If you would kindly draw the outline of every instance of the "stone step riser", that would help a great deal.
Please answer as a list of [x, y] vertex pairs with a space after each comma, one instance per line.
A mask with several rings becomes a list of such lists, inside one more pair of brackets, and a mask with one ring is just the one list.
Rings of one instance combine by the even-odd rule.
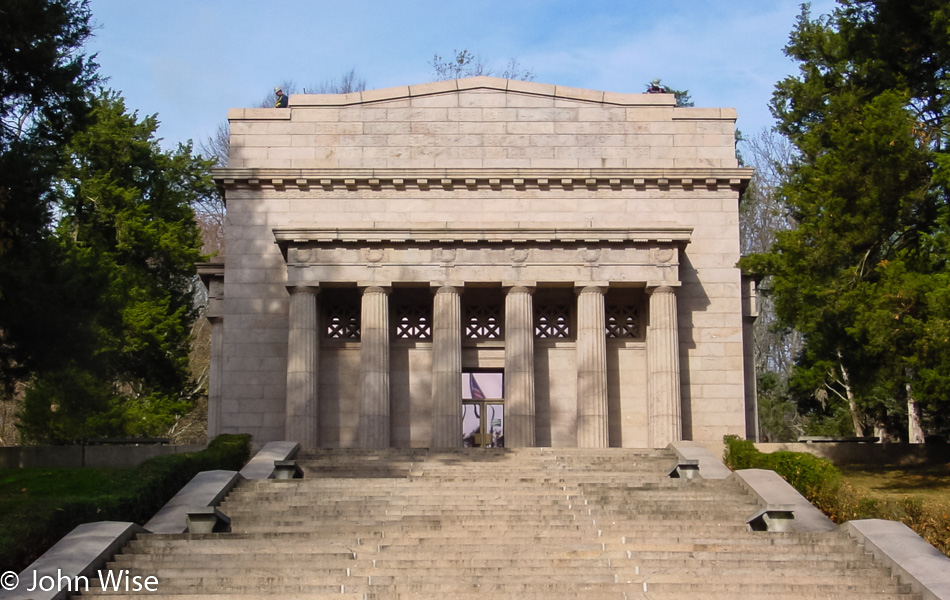
[[[430, 584], [407, 581], [394, 582], [383, 578], [377, 583], [359, 581], [353, 578], [338, 585], [279, 584], [271, 581], [246, 586], [219, 584], [212, 580], [170, 589], [170, 593], [180, 589], [182, 594], [200, 589], [231, 595], [247, 592], [258, 593], [263, 586], [271, 593], [286, 598], [285, 594], [302, 593], [332, 594], [355, 593], [377, 594], [382, 598], [394, 593], [406, 598], [451, 598], [455, 594], [472, 594], [490, 591], [493, 599], [499, 594], [549, 594], [553, 597], [572, 597], [578, 592], [583, 592], [586, 599], [588, 592], [615, 592], [615, 599], [624, 598], [625, 593], [634, 598], [663, 597], [668, 593], [693, 593], [695, 598], [706, 598], [708, 593], [734, 594], [734, 598], [769, 597], [776, 593], [798, 594], [800, 598], [812, 598], [816, 595], [848, 593], [863, 598], [885, 591], [873, 585], [821, 584], [806, 583], [798, 584], [738, 583], [725, 584], [705, 583], [695, 584], [655, 583], [639, 581], [621, 582], [593, 582], [574, 586], [574, 593], [561, 582], [498, 582], [474, 580], [447, 584]], [[894, 594], [909, 592], [906, 588], [891, 589]], [[644, 590], [652, 596], [643, 596]]]
[[185, 562], [180, 555], [168, 556], [119, 555], [106, 566], [111, 569], [129, 569], [133, 574], [169, 576], [200, 573], [210, 570], [221, 576], [228, 574], [264, 576], [275, 575], [349, 573], [355, 575], [374, 575], [387, 570], [397, 573], [423, 567], [434, 571], [487, 570], [509, 570], [527, 569], [534, 573], [561, 572], [574, 569], [587, 571], [638, 572], [645, 576], [678, 576], [708, 566], [723, 576], [731, 578], [741, 577], [744, 582], [761, 575], [779, 577], [802, 577], [804, 566], [808, 576], [833, 574], [838, 579], [837, 571], [846, 570], [849, 577], [887, 581], [891, 578], [879, 569], [859, 560], [815, 561], [809, 562], [803, 559], [779, 561], [731, 560], [698, 560], [686, 558], [664, 561], [616, 558], [608, 555], [595, 558], [547, 558], [542, 568], [536, 559], [450, 558], [437, 562], [412, 557], [393, 558], [386, 554], [369, 554], [380, 558], [369, 558], [357, 552], [357, 558], [321, 556], [316, 565], [310, 555], [303, 554], [276, 562], [280, 567], [263, 568], [264, 561], [271, 561], [276, 555], [233, 556], [224, 564], [217, 557], [194, 557]]
[[[367, 592], [341, 593], [337, 591], [329, 594], [284, 592], [280, 596], [281, 600], [420, 600], [416, 593], [402, 594], [395, 592]], [[548, 592], [535, 593], [527, 591], [504, 593], [493, 590], [491, 596], [492, 600], [551, 600], [552, 595]], [[621, 600], [624, 596], [613, 591], [601, 592], [593, 592], [589, 590], [581, 590], [575, 596], [582, 593], [585, 600]], [[150, 600], [203, 600], [207, 596], [191, 593], [181, 594], [149, 594]], [[138, 600], [142, 594], [115, 594], [101, 595], [91, 593], [82, 597], [100, 597], [112, 600]], [[664, 592], [663, 600], [697, 600], [696, 594], [691, 592]], [[715, 593], [705, 592], [701, 600], [738, 600], [734, 593]], [[773, 592], [768, 595], [769, 600], [803, 600], [801, 593], [779, 593]], [[241, 593], [240, 600], [272, 600], [275, 596], [254, 592]], [[893, 600], [898, 597], [893, 593], [867, 593], [861, 600]], [[818, 594], [812, 593], [807, 596], [807, 600], [840, 600], [840, 595], [833, 593]], [[468, 598], [473, 595], [469, 589], [462, 592]], [[633, 594], [627, 598], [637, 598]]]
[[[307, 509], [303, 506], [277, 512], [272, 516], [276, 520], [358, 519], [377, 518], [396, 519], [401, 518], [424, 518], [449, 522], [456, 522], [471, 519], [484, 519], [509, 522], [568, 521], [583, 517], [595, 517], [620, 523], [634, 524], [639, 522], [656, 525], [657, 521], [682, 522], [725, 522], [742, 523], [733, 512], [725, 511], [695, 513], [691, 512], [678, 512], [667, 514], [661, 512], [627, 513], [606, 512], [582, 505], [581, 506], [543, 507], [532, 510], [526, 507], [523, 511], [485, 508], [473, 509], [436, 510], [419, 507], [362, 508], [358, 507], [336, 510], [331, 507]], [[260, 511], [237, 511], [222, 507], [221, 511], [233, 519], [260, 516]]]
[[[452, 504], [479, 504], [494, 503], [500, 505], [498, 495], [505, 490], [493, 492], [482, 489], [470, 491], [463, 490], [447, 493], [443, 490], [433, 489], [394, 490], [388, 489], [376, 494], [360, 494], [334, 493], [328, 490], [319, 489], [309, 492], [257, 492], [229, 495], [227, 502], [261, 502], [286, 504], [305, 503], [310, 506], [316, 501], [332, 503], [371, 503], [439, 505]], [[518, 493], [504, 492], [507, 500], [506, 505], [524, 505], [542, 502], [554, 503], [568, 501], [609, 506], [626, 506], [668, 508], [686, 506], [726, 506], [731, 507], [755, 505], [755, 501], [750, 498], [724, 499], [708, 493], [698, 494], [665, 494], [661, 500], [647, 495], [641, 498], [628, 496], [607, 502], [595, 495], [564, 491], [558, 489], [544, 492]]]
[[[761, 590], [779, 590], [797, 587], [801, 589], [823, 587], [831, 589], [847, 586], [851, 591], [881, 591], [896, 584], [890, 580], [870, 581], [856, 577], [837, 578], [833, 575], [818, 577], [769, 576], [763, 573], [736, 584], [734, 580], [663, 581], [655, 577], [626, 576], [614, 573], [578, 570], [575, 574], [569, 570], [538, 574], [525, 567], [522, 572], [512, 571], [504, 572], [485, 569], [478, 573], [468, 570], [432, 570], [426, 577], [449, 579], [474, 585], [497, 586], [561, 586], [583, 580], [585, 586], [594, 585], [633, 584], [646, 582], [655, 593], [658, 588], [701, 589], [717, 588], [721, 591], [757, 587]], [[177, 591], [186, 592], [197, 587], [209, 589], [256, 590], [269, 587], [277, 577], [294, 581], [294, 587], [305, 587], [326, 592], [342, 585], [344, 589], [357, 587], [365, 589], [375, 585], [405, 584], [405, 578], [396, 571], [347, 576], [345, 572], [321, 576], [291, 573], [256, 576], [176, 576], [172, 574], [157, 574], [159, 581], [166, 581], [162, 587], [166, 593]]]

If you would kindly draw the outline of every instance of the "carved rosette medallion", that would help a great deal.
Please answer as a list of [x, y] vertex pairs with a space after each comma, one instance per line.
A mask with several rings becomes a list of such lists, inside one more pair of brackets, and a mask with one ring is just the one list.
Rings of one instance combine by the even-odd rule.
[[527, 260], [529, 253], [529, 249], [516, 248], [511, 250], [511, 260], [514, 264], [519, 265], [523, 264]]
[[377, 248], [365, 248], [361, 250], [361, 257], [364, 262], [377, 264], [384, 260], [386, 253], [383, 249]]
[[290, 263], [303, 264], [311, 262], [313, 253], [312, 249], [308, 248], [291, 248], [288, 252], [288, 262]]
[[675, 250], [671, 248], [653, 248], [651, 251], [651, 257], [654, 262], [659, 263], [668, 263], [675, 257]]
[[433, 259], [438, 262], [444, 265], [450, 264], [456, 260], [456, 249], [452, 248], [438, 248], [433, 251]]
[[598, 261], [602, 251], [598, 248], [585, 248], [581, 250], [581, 258], [584, 262], [589, 263], [594, 263]]

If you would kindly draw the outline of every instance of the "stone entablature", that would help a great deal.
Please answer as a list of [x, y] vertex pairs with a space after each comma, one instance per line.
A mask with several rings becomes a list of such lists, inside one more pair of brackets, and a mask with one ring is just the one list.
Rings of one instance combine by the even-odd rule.
[[678, 286], [679, 248], [688, 243], [691, 230], [686, 228], [663, 230], [640, 230], [628, 228], [535, 228], [527, 226], [510, 228], [435, 228], [389, 229], [382, 227], [371, 229], [275, 229], [274, 234], [287, 262], [289, 285], [318, 285], [322, 283], [355, 282], [366, 285], [391, 285], [393, 281], [441, 282], [450, 285], [481, 282], [501, 282], [505, 285], [536, 285], [537, 281], [569, 283], [577, 285], [633, 283], [650, 287]]
[[434, 187], [446, 190], [461, 188], [476, 191], [483, 189], [499, 190], [506, 189], [520, 190], [531, 189], [548, 190], [553, 187], [569, 190], [579, 187], [595, 190], [602, 188], [617, 190], [676, 189], [688, 191], [703, 188], [713, 191], [723, 188], [739, 191], [748, 179], [737, 177], [736, 169], [696, 169], [683, 168], [662, 170], [615, 169], [547, 170], [483, 170], [457, 169], [442, 173], [416, 169], [362, 171], [341, 169], [326, 170], [312, 169], [228, 169], [226, 176], [218, 181], [226, 189], [249, 189], [272, 188], [279, 190], [295, 187], [304, 192], [316, 186], [330, 192], [335, 189], [355, 190], [360, 189], [380, 190], [384, 188], [403, 191], [408, 188], [426, 192]]
[[738, 197], [752, 174], [735, 159], [735, 110], [674, 107], [673, 95], [615, 94], [485, 77], [345, 95], [293, 95], [289, 109], [232, 109], [229, 167], [214, 171], [228, 206], [226, 271], [211, 278], [223, 293], [211, 406], [216, 432], [251, 431], [257, 441], [292, 439], [306, 446], [458, 446], [463, 374], [486, 371], [504, 373], [505, 438], [509, 446], [662, 446], [678, 438], [717, 441], [726, 433], [746, 433], [743, 323], [738, 256]]

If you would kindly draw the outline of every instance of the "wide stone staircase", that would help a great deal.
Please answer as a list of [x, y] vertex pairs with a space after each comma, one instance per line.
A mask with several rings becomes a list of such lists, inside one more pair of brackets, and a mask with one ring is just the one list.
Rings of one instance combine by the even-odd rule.
[[[115, 572], [158, 577], [158, 598], [185, 600], [203, 597], [309, 599], [313, 598], [382, 599], [450, 598], [537, 599], [559, 598], [626, 599], [724, 599], [767, 598], [776, 600], [917, 598], [844, 533], [752, 532], [745, 521], [758, 507], [732, 480], [669, 478], [677, 459], [666, 451], [549, 449], [428, 451], [420, 450], [316, 450], [298, 456], [303, 479], [242, 481], [219, 508], [232, 519], [230, 534], [138, 535], [107, 567]], [[108, 596], [113, 600], [138, 597], [143, 593], [92, 589], [81, 596]]]

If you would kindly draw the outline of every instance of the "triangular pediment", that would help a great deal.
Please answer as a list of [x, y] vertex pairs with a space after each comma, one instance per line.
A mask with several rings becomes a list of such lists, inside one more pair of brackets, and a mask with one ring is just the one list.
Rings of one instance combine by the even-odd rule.
[[290, 104], [294, 106], [349, 106], [435, 96], [448, 96], [476, 90], [483, 93], [512, 94], [552, 98], [563, 100], [619, 106], [646, 106], [671, 107], [675, 105], [674, 94], [631, 94], [594, 90], [534, 82], [481, 76], [469, 78], [457, 79], [363, 91], [344, 94], [291, 94]]

